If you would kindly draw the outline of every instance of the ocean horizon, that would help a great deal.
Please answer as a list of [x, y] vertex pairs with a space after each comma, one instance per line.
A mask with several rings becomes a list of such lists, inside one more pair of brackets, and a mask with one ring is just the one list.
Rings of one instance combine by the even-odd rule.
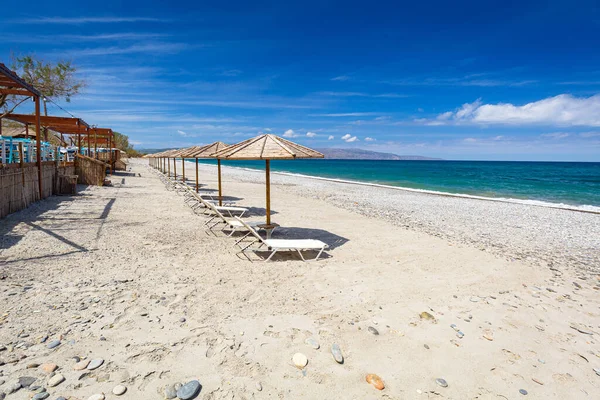
[[[500, 161], [411, 160], [353, 160], [331, 159], [306, 159], [302, 160], [271, 160], [271, 171], [359, 183], [372, 184], [455, 195], [475, 196], [500, 200], [508, 200], [564, 208], [572, 208], [584, 211], [600, 212], [600, 162]], [[228, 161], [222, 161], [222, 165], [241, 168], [264, 170], [264, 161]], [[216, 160], [206, 159], [199, 159], [199, 163], [216, 164]]]

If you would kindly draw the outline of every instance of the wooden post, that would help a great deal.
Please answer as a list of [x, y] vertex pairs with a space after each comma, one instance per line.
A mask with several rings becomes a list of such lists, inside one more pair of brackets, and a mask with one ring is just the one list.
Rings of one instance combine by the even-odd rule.
[[94, 155], [96, 159], [98, 159], [97, 146], [97, 129], [94, 129]]
[[182, 157], [182, 183], [185, 183], [185, 158]]
[[200, 192], [199, 191], [199, 187], [198, 170], [198, 158], [195, 159], [196, 177], [196, 193]]
[[266, 224], [269, 225], [271, 224], [270, 201], [270, 160], [266, 160]]
[[20, 154], [19, 161], [22, 177], [22, 186], [25, 187], [25, 180], [24, 161], [24, 152], [23, 143], [21, 142], [19, 142], [19, 152]]
[[167, 167], [168, 176], [169, 178], [171, 174], [170, 171], [170, 161], [168, 157], [167, 157], [165, 161], [166, 161]]
[[177, 180], [176, 164], [176, 159], [175, 157], [173, 158], [174, 162], [174, 180]]
[[218, 180], [219, 198], [219, 205], [222, 206], [222, 190], [221, 171], [221, 161], [222, 160], [218, 159]]
[[91, 136], [89, 130], [89, 128], [87, 128], [87, 135], [88, 143], [87, 156], [90, 157], [91, 157]]
[[41, 132], [40, 104], [40, 100], [39, 96], [35, 96], [35, 117], [36, 132], [38, 132], [38, 135], [36, 143], [36, 160], [38, 171], [38, 184], [40, 200], [43, 198], [42, 175], [41, 158], [41, 141], [39, 136], [39, 132]]
[[109, 159], [110, 173], [112, 176], [113, 172], [113, 161], [112, 163], [113, 157], [113, 152], [112, 148], [113, 142], [113, 135], [111, 130], [111, 133], [109, 137]]

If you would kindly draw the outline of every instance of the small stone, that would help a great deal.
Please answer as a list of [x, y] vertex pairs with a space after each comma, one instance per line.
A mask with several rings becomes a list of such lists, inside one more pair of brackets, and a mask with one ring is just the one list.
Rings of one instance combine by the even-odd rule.
[[377, 329], [371, 326], [368, 327], [368, 332], [369, 332], [374, 335], [379, 335], [379, 333]]
[[262, 391], [262, 384], [260, 382], [256, 382], [256, 385], [255, 386], [257, 391]]
[[47, 398], [50, 396], [49, 393], [44, 391], [36, 394], [32, 397], [32, 400], [42, 400]]
[[464, 337], [464, 333], [460, 331], [458, 331], [456, 335], [458, 338], [462, 339]]
[[33, 384], [36, 380], [36, 378], [34, 377], [30, 377], [24, 376], [26, 377], [20, 377], [18, 380], [21, 386], [21, 387], [26, 388]]
[[339, 345], [335, 344], [333, 344], [331, 350], [331, 352], [336, 362], [337, 362], [340, 364], [342, 364], [344, 362], [344, 358], [340, 348]]
[[574, 329], [583, 334], [592, 335], [593, 335], [593, 333], [580, 324], [576, 324], [574, 323], [569, 326], [573, 329]]
[[169, 385], [165, 387], [164, 391], [164, 395], [166, 399], [173, 399], [177, 397], [177, 390], [172, 386], [174, 385]]
[[61, 396], [56, 399], [57, 400], [67, 400], [65, 397]]
[[450, 327], [456, 331], [457, 331], [458, 333], [459, 329], [456, 324], [451, 324]]
[[73, 369], [78, 371], [81, 370], [86, 369], [87, 367], [90, 362], [90, 360], [85, 359], [78, 362], [74, 365]]
[[95, 394], [87, 398], [89, 399], [86, 400], [103, 400], [105, 399], [105, 395], [102, 393], [100, 394]]
[[51, 363], [45, 363], [40, 366], [43, 371], [48, 374], [53, 372], [59, 367], [55, 364]]
[[523, 395], [527, 395], [528, 393], [525, 389], [521, 389], [520, 388], [519, 393]]
[[320, 346], [316, 339], [312, 338], [309, 338], [305, 340], [305, 343], [314, 349], [319, 349], [320, 347]]
[[599, 376], [600, 376], [600, 368], [593, 368], [594, 372]]
[[8, 385], [4, 388], [4, 392], [8, 395], [9, 395], [19, 390], [22, 386], [20, 382], [18, 381], [7, 384]]
[[94, 370], [100, 367], [104, 362], [104, 360], [100, 358], [96, 359], [92, 359], [87, 366], [87, 369], [90, 370]]
[[435, 322], [436, 320], [434, 316], [428, 312], [424, 311], [425, 312], [420, 313], [420, 315], [419, 315], [421, 319], [429, 320], [430, 321]]
[[40, 364], [36, 363], [31, 363], [29, 364], [28, 364], [26, 368], [29, 369], [31, 369], [36, 368], [40, 366]]
[[472, 296], [470, 299], [471, 302], [479, 302], [480, 300], [480, 298], [476, 296]]
[[181, 387], [177, 391], [177, 397], [182, 400], [188, 400], [196, 397], [201, 390], [201, 386], [198, 380], [192, 380]]
[[489, 330], [484, 330], [483, 335], [482, 334], [483, 338], [484, 338], [489, 341], [494, 341], [493, 332]]
[[118, 396], [122, 395], [123, 394], [127, 391], [127, 387], [119, 384], [113, 388], [112, 393]]
[[372, 385], [378, 390], [383, 390], [385, 387], [383, 380], [377, 375], [375, 374], [368, 374], [366, 377], [366, 381]]
[[540, 385], [544, 385], [545, 384], [541, 381], [535, 378], [532, 378], [532, 382], [533, 381], [538, 384]]
[[308, 359], [307, 358], [304, 354], [300, 353], [295, 353], [293, 356], [292, 360], [295, 366], [300, 369], [304, 368], [308, 363]]
[[437, 380], [436, 378], [436, 383], [440, 386], [446, 388], [444, 387], [448, 387], [448, 386], [447, 382], [443, 379], [442, 378], [438, 378]]
[[65, 378], [62, 374], [58, 373], [50, 378], [47, 383], [49, 387], [54, 387], [58, 385], [64, 381], [65, 379]]
[[57, 347], [61, 344], [61, 341], [59, 340], [54, 340], [49, 343], [48, 342], [47, 348], [49, 349], [53, 349]]
[[182, 317], [183, 318], [180, 318], [179, 322], [182, 323], [186, 322], [186, 318]]
[[425, 350], [426, 349], [430, 349], [429, 345], [425, 344], [424, 345]]

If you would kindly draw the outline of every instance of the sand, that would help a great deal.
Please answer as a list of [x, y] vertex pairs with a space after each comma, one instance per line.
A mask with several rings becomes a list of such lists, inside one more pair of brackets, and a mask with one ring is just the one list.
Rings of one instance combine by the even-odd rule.
[[[509, 219], [503, 204], [466, 199], [442, 204], [426, 195], [314, 181], [307, 178], [273, 176], [273, 220], [282, 226], [273, 236], [322, 239], [332, 247], [322, 261], [307, 264], [285, 255], [267, 263], [237, 257], [232, 238], [205, 233], [202, 216], [194, 214], [180, 195], [168, 190], [142, 160], [131, 160], [131, 175], [113, 176], [114, 187], [86, 187], [78, 197], [52, 197], [0, 221], [0, 350], [0, 393], [18, 378], [31, 375], [55, 397], [86, 399], [96, 393], [118, 398], [110, 392], [120, 383], [128, 388], [122, 399], [162, 399], [165, 386], [199, 379], [202, 399], [430, 399], [517, 399], [524, 388], [531, 399], [597, 398], [600, 378], [592, 368], [600, 368], [598, 290], [597, 239], [585, 236], [598, 227], [598, 215], [511, 204], [511, 212], [526, 216], [519, 221], [485, 224], [495, 207]], [[569, 222], [566, 240], [574, 250], [576, 258], [549, 244], [551, 256], [536, 256], [535, 251], [543, 245], [545, 220], [536, 224], [543, 227], [516, 237], [506, 225], [528, 226], [529, 217], [550, 212]], [[260, 173], [224, 169], [225, 194], [242, 198], [239, 203], [250, 206], [255, 219], [264, 218], [264, 182]], [[104, 365], [94, 371], [73, 371], [73, 356], [105, 359]], [[55, 363], [66, 380], [54, 387], [47, 386], [48, 377], [40, 367], [28, 368], [43, 363]], [[201, 167], [203, 190], [217, 188], [213, 166]], [[386, 388], [379, 392], [365, 380], [367, 373], [380, 375]], [[329, 351], [337, 343], [345, 356], [344, 364], [337, 364]], [[300, 371], [291, 359], [298, 352], [308, 357], [308, 365]], [[30, 399], [32, 392], [22, 388], [6, 399]], [[321, 346], [317, 351], [304, 342], [314, 337]], [[557, 242], [555, 230], [547, 231], [547, 242]], [[60, 338], [60, 346], [48, 350], [47, 343]], [[436, 378], [446, 379], [448, 387], [437, 385]], [[419, 317], [427, 311], [435, 320]], [[437, 215], [426, 217], [427, 210], [435, 210]], [[452, 323], [465, 335], [460, 339]], [[186, 174], [193, 179], [191, 164]], [[485, 233], [478, 241], [476, 231]], [[372, 326], [380, 335], [368, 332]]]

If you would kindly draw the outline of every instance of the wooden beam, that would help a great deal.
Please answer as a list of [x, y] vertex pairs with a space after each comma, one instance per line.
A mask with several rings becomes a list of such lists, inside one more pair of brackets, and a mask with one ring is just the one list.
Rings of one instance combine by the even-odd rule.
[[24, 89], [0, 88], [0, 94], [13, 95], [32, 96], [34, 94]]
[[36, 142], [36, 159], [38, 171], [38, 177], [39, 197], [40, 201], [43, 197], [42, 175], [41, 154], [41, 141], [39, 135], [41, 131], [40, 108], [40, 97], [35, 95], [35, 119], [36, 131], [38, 135]]

